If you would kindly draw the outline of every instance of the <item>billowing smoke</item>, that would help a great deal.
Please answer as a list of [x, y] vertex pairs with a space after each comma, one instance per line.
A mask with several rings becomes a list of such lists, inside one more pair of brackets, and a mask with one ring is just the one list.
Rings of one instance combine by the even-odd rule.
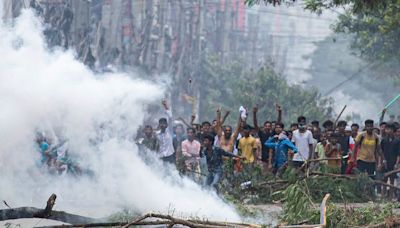
[[[160, 101], [164, 92], [162, 87], [124, 74], [95, 75], [81, 63], [74, 59], [73, 52], [57, 50], [48, 51], [44, 44], [40, 24], [30, 11], [25, 11], [16, 21], [14, 27], [0, 26], [0, 108], [0, 197], [14, 207], [31, 205], [42, 208], [50, 193], [56, 193], [58, 197], [55, 209], [92, 216], [104, 216], [124, 208], [132, 208], [142, 213], [175, 211], [175, 215], [190, 215], [219, 220], [240, 220], [235, 210], [213, 193], [206, 191], [190, 180], [179, 177], [178, 173], [158, 162], [154, 162], [151, 166], [145, 164], [139, 156], [136, 146], [132, 139], [144, 117], [147, 104]], [[38, 168], [41, 156], [35, 142], [36, 132], [42, 132], [56, 144], [67, 140], [69, 151], [78, 162], [82, 169], [92, 171], [77, 178], [68, 176], [51, 175], [45, 170]]]

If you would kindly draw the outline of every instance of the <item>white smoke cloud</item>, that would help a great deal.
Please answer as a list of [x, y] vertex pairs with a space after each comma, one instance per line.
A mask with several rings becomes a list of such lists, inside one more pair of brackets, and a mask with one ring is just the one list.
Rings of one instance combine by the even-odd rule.
[[[159, 101], [163, 94], [163, 87], [119, 73], [100, 76], [94, 74], [81, 63], [74, 59], [73, 52], [57, 50], [49, 52], [44, 45], [40, 24], [30, 11], [24, 11], [22, 15], [18, 18], [14, 27], [0, 26], [0, 149], [0, 197], [14, 207], [31, 205], [42, 208], [50, 193], [56, 193], [58, 197], [55, 209], [92, 216], [104, 216], [124, 208], [133, 208], [143, 213], [154, 211], [167, 212], [170, 208], [178, 213], [220, 220], [239, 220], [239, 216], [231, 206], [225, 203], [213, 193], [206, 191], [188, 179], [179, 177], [177, 172], [166, 169], [159, 161], [150, 167], [138, 157], [137, 148], [130, 140], [145, 116], [146, 104]], [[78, 156], [81, 166], [90, 168], [94, 173], [94, 177], [73, 178], [66, 176], [50, 175], [37, 168], [37, 162], [41, 158], [34, 141], [36, 130], [45, 131], [48, 137], [57, 136], [68, 140], [70, 151]], [[91, 139], [100, 138], [104, 140], [97, 145], [93, 145]]]

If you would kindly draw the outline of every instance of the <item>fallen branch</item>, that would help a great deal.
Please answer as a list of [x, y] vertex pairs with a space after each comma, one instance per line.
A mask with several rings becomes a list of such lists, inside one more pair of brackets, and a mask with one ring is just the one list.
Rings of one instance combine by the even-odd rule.
[[376, 180], [374, 181], [376, 185], [382, 185], [392, 188], [399, 190], [400, 190], [400, 187], [395, 186], [390, 184], [388, 184], [382, 181], [378, 181]]
[[384, 178], [387, 178], [393, 174], [399, 173], [400, 171], [400, 169], [395, 169], [397, 170], [394, 170], [387, 172], [384, 174]]
[[46, 205], [45, 209], [40, 209], [32, 207], [27, 207], [13, 208], [0, 210], [0, 221], [15, 219], [26, 218], [45, 218], [59, 221], [72, 224], [83, 223], [91, 223], [97, 221], [95, 219], [77, 215], [67, 213], [59, 211], [52, 211], [56, 199], [56, 195], [52, 194], [49, 198]]
[[274, 181], [262, 182], [257, 185], [267, 185], [280, 184], [284, 184], [289, 182], [285, 180], [276, 180]]
[[349, 175], [345, 175], [337, 174], [327, 173], [317, 172], [313, 171], [315, 172], [311, 172], [310, 175], [323, 176], [325, 176], [339, 178], [352, 179], [356, 179], [357, 177]]
[[394, 217], [388, 217], [390, 218], [386, 218], [384, 222], [373, 225], [367, 226], [367, 228], [381, 228], [392, 227], [396, 227], [400, 226], [400, 218]]
[[[142, 226], [151, 225], [168, 225], [169, 228], [175, 225], [181, 225], [189, 227], [207, 228], [230, 227], [240, 227], [260, 228], [263, 226], [253, 224], [237, 223], [223, 222], [219, 222], [203, 220], [195, 220], [191, 219], [187, 220], [182, 219], [173, 217], [169, 215], [166, 215], [150, 213], [136, 219], [131, 222], [127, 223], [116, 222], [106, 223], [94, 223], [82, 224], [68, 225], [50, 226], [56, 228], [79, 227], [105, 227], [120, 226], [124, 228], [129, 228], [127, 227], [142, 225]], [[145, 221], [143, 220], [154, 218], [160, 219], [161, 220], [149, 221]], [[44, 228], [46, 227], [39, 227]]]

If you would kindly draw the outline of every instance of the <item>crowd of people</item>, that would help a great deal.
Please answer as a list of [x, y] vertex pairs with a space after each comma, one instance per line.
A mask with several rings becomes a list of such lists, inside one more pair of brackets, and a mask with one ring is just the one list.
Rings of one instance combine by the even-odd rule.
[[[349, 124], [343, 120], [335, 122], [329, 120], [325, 121], [320, 125], [319, 121], [308, 122], [306, 117], [301, 116], [287, 128], [282, 122], [282, 109], [278, 104], [276, 108], [279, 118], [275, 121], [265, 121], [262, 126], [258, 126], [258, 107], [253, 107], [252, 112], [253, 127], [249, 123], [248, 112], [244, 107], [240, 108], [235, 128], [224, 123], [230, 112], [226, 112], [223, 117], [220, 109], [216, 109], [216, 119], [211, 122], [207, 121], [202, 122], [200, 126], [194, 123], [194, 115], [190, 123], [180, 118], [181, 123], [171, 126], [173, 122], [172, 114], [165, 100], [163, 105], [168, 117], [159, 119], [156, 132], [150, 124], [145, 126], [142, 135], [138, 135], [137, 143], [141, 147], [153, 152], [164, 162], [175, 165], [183, 164], [183, 173], [204, 185], [217, 188], [223, 176], [223, 171], [240, 173], [243, 169], [251, 169], [257, 166], [262, 167], [263, 173], [272, 173], [278, 176], [290, 165], [301, 170], [310, 167], [324, 168], [328, 171], [344, 175], [359, 173], [366, 173], [372, 178], [377, 178], [380, 174], [389, 172], [400, 167], [400, 125], [392, 114], [389, 121], [383, 122], [383, 114], [377, 128], [371, 119], [365, 120], [362, 127], [356, 123]], [[384, 183], [388, 181], [393, 185], [397, 176], [395, 172], [387, 178], [383, 178]], [[228, 167], [223, 164], [231, 160], [234, 162], [233, 170], [223, 170]], [[394, 198], [395, 191], [384, 192]]]
[[[225, 121], [230, 114], [229, 110], [223, 116], [220, 107], [216, 111], [216, 119], [211, 122], [205, 121], [200, 125], [194, 123], [195, 115], [188, 124], [184, 119], [180, 118], [178, 122], [172, 118], [172, 113], [166, 101], [162, 102], [166, 117], [159, 119], [157, 128], [146, 124], [134, 139], [139, 148], [140, 154], [146, 153], [153, 154], [167, 164], [174, 166], [182, 173], [200, 184], [217, 189], [224, 172], [232, 172], [239, 175], [243, 170], [251, 170], [255, 167], [260, 167], [264, 174], [272, 174], [280, 177], [289, 165], [302, 170], [313, 168], [344, 175], [359, 173], [366, 173], [372, 178], [377, 178], [394, 185], [398, 174], [382, 175], [400, 167], [400, 125], [392, 115], [387, 123], [383, 121], [383, 114], [376, 128], [373, 120], [369, 119], [364, 122], [362, 128], [356, 123], [349, 124], [343, 120], [335, 122], [328, 120], [323, 122], [321, 127], [319, 121], [314, 120], [308, 123], [307, 118], [303, 116], [298, 117], [296, 123], [292, 123], [288, 128], [282, 123], [282, 109], [279, 105], [275, 106], [278, 116], [276, 121], [265, 121], [261, 127], [258, 123], [258, 108], [254, 107], [251, 114], [245, 108], [241, 107], [238, 113], [236, 126], [225, 125]], [[45, 168], [51, 173], [63, 174], [70, 173], [77, 175], [82, 174], [82, 170], [70, 155], [68, 149], [68, 141], [64, 140], [53, 142], [42, 134], [38, 134], [36, 138], [38, 149], [41, 154], [40, 167]], [[391, 192], [384, 189], [383, 193], [394, 198], [396, 193], [390, 188]], [[252, 127], [249, 123], [252, 118]]]

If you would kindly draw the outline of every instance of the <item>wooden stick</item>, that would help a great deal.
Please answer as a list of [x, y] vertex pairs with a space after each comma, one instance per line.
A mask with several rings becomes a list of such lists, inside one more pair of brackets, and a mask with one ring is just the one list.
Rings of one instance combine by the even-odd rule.
[[122, 228], [126, 228], [143, 220], [147, 218], [152, 216], [152, 214], [150, 213], [148, 214], [147, 214], [137, 219], [136, 219], [133, 221], [123, 226]]
[[339, 174], [325, 173], [319, 172], [313, 171], [315, 172], [311, 172], [310, 175], [326, 176], [330, 177], [341, 178], [350, 179], [354, 179], [358, 178], [356, 176], [344, 175]]
[[382, 185], [392, 188], [399, 190], [400, 190], [400, 187], [395, 186], [390, 184], [388, 184], [382, 181], [378, 181], [376, 180], [374, 181], [376, 185]]
[[55, 194], [52, 194], [49, 198], [46, 205], [45, 209], [39, 212], [34, 214], [33, 217], [43, 218], [47, 218], [51, 216], [53, 205], [54, 207], [55, 201], [57, 197]]
[[264, 185], [279, 184], [284, 184], [289, 182], [285, 180], [276, 180], [274, 181], [262, 182], [258, 184], [260, 185]]
[[395, 169], [397, 170], [394, 170], [387, 172], [384, 174], [384, 178], [386, 178], [392, 175], [392, 174], [399, 173], [400, 171], [400, 169]]
[[343, 113], [344, 111], [347, 107], [347, 105], [345, 105], [336, 119], [334, 123], [334, 127], [336, 128], [336, 125], [339, 119]]

